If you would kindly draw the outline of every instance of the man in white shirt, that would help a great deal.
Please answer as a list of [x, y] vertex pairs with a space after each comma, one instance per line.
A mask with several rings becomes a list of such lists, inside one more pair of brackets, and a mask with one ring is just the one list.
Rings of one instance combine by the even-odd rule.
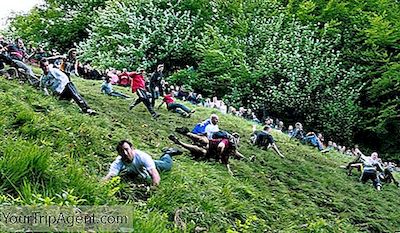
[[209, 119], [208, 119], [203, 122], [197, 124], [191, 132], [189, 132], [189, 129], [185, 127], [180, 128], [176, 128], [176, 132], [180, 133], [187, 136], [191, 139], [196, 143], [199, 143], [203, 145], [208, 145], [210, 139], [212, 139], [213, 134], [219, 131], [219, 125], [218, 127], [219, 118], [216, 114], [212, 114]]
[[83, 98], [78, 92], [75, 86], [69, 79], [65, 73], [60, 70], [56, 68], [51, 68], [46, 58], [43, 58], [40, 62], [40, 66], [43, 72], [43, 74], [40, 80], [40, 86], [44, 91], [46, 95], [49, 95], [48, 88], [62, 99], [68, 100], [72, 99], [76, 102], [83, 112], [93, 115], [97, 113], [89, 107], [87, 103]]
[[364, 156], [362, 154], [361, 158], [363, 161], [363, 171], [361, 176], [360, 179], [362, 183], [366, 183], [368, 180], [372, 180], [374, 186], [379, 192], [381, 189], [381, 183], [378, 176], [378, 170], [383, 172], [383, 168], [378, 157], [378, 153], [377, 152], [373, 152], [370, 157]]
[[111, 165], [108, 174], [102, 180], [108, 180], [115, 176], [119, 175], [120, 171], [125, 171], [128, 173], [136, 175], [145, 180], [151, 179], [153, 185], [158, 185], [160, 182], [160, 177], [159, 172], [171, 170], [173, 162], [171, 156], [181, 154], [182, 152], [173, 148], [171, 148], [164, 152], [164, 153], [159, 160], [153, 160], [150, 155], [142, 151], [133, 148], [132, 143], [126, 140], [123, 140], [118, 143], [116, 149], [119, 155], [114, 161]]

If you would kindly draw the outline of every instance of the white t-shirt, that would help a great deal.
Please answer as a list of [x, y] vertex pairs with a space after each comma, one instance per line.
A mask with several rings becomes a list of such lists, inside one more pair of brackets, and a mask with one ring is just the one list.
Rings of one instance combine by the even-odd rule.
[[122, 170], [126, 170], [129, 173], [133, 173], [137, 175], [138, 175], [144, 179], [150, 177], [148, 171], [152, 170], [155, 166], [154, 160], [152, 159], [150, 155], [142, 151], [138, 150], [134, 150], [134, 157], [132, 163], [126, 164], [122, 161], [122, 157], [118, 156], [111, 165], [110, 168], [108, 175], [115, 176], [119, 174]]
[[205, 133], [207, 133], [207, 135], [208, 139], [212, 139], [213, 132], [214, 133], [219, 131], [219, 129], [218, 125], [214, 125], [211, 123], [207, 125], [205, 129]]

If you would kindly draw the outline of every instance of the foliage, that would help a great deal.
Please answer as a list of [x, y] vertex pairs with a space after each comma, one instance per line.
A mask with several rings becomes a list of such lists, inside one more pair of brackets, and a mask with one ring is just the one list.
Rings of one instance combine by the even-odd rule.
[[56, 0], [46, 0], [44, 4], [36, 7], [30, 11], [28, 15], [15, 15], [10, 20], [10, 29], [14, 37], [20, 37], [33, 44], [34, 45], [45, 45], [49, 48], [56, 48], [65, 52], [70, 48], [76, 46], [76, 44], [86, 38], [88, 33], [87, 28], [92, 19], [96, 13], [96, 9], [104, 7], [106, 0], [85, 0], [81, 1], [71, 0], [64, 1]]
[[194, 43], [196, 39], [193, 24], [198, 17], [190, 15], [189, 11], [174, 11], [174, 7], [170, 2], [161, 7], [162, 2], [143, 0], [145, 1], [110, 1], [105, 9], [99, 12], [97, 17], [91, 27], [91, 33], [89, 38], [85, 42], [81, 44], [81, 48], [84, 52], [82, 58], [91, 61], [96, 65], [103, 68], [111, 67], [135, 69], [141, 66], [148, 68], [161, 61], [182, 59], [183, 55], [190, 53], [190, 43]]

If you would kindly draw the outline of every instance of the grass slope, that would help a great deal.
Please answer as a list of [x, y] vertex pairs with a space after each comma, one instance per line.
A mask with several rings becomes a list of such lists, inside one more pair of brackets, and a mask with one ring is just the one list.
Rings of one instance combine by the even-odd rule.
[[[177, 125], [191, 127], [196, 123], [206, 119], [214, 110], [199, 108], [191, 119], [183, 119], [162, 109], [159, 121], [152, 120], [143, 105], [128, 112], [129, 101], [103, 95], [99, 93], [100, 82], [75, 79], [75, 83], [88, 102], [100, 115], [93, 117], [80, 113], [77, 105], [47, 97], [27, 85], [20, 85], [15, 81], [0, 80], [0, 169], [2, 181], [0, 185], [0, 203], [16, 205], [58, 204], [67, 205], [106, 205], [125, 204], [133, 207], [135, 220], [134, 227], [140, 232], [193, 232], [200, 227], [212, 232], [355, 232], [363, 231], [376, 232], [400, 232], [399, 190], [393, 185], [385, 186], [382, 192], [376, 192], [371, 185], [361, 185], [356, 175], [349, 177], [338, 167], [350, 159], [336, 153], [322, 154], [309, 147], [300, 145], [281, 134], [274, 135], [286, 158], [282, 159], [271, 151], [263, 151], [249, 145], [246, 138], [251, 132], [251, 123], [232, 116], [221, 116], [219, 128], [238, 132], [243, 136], [240, 150], [246, 157], [255, 156], [255, 161], [231, 161], [235, 176], [231, 177], [221, 164], [194, 161], [186, 154], [174, 158], [175, 163], [172, 171], [161, 175], [162, 179], [160, 186], [154, 191], [117, 178], [106, 184], [100, 184], [100, 178], [105, 175], [116, 154], [113, 148], [120, 139], [130, 139], [137, 148], [148, 152], [156, 159], [160, 154], [160, 149], [171, 145], [167, 137]], [[121, 91], [128, 93], [128, 89], [116, 88]]]

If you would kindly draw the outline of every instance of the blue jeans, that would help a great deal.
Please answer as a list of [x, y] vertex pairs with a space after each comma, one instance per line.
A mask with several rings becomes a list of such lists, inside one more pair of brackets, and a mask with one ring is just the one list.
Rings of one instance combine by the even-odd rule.
[[305, 141], [310, 143], [316, 147], [320, 150], [323, 150], [324, 149], [322, 145], [321, 146], [321, 142], [320, 144], [316, 135], [311, 135], [306, 137], [305, 136]]
[[113, 91], [108, 94], [111, 96], [125, 98], [130, 98], [130, 97], [122, 93], [115, 91]]
[[[167, 105], [167, 107], [169, 111], [173, 111], [181, 114], [185, 114], [183, 113], [186, 112], [186, 113], [190, 113], [191, 110], [189, 108], [182, 104], [176, 103], [171, 103]], [[184, 112], [182, 112], [181, 110], [185, 111]]]
[[170, 171], [172, 167], [173, 161], [170, 155], [168, 154], [163, 154], [165, 155], [161, 156], [159, 160], [155, 160], [155, 165], [156, 167], [159, 172], [166, 171]]

